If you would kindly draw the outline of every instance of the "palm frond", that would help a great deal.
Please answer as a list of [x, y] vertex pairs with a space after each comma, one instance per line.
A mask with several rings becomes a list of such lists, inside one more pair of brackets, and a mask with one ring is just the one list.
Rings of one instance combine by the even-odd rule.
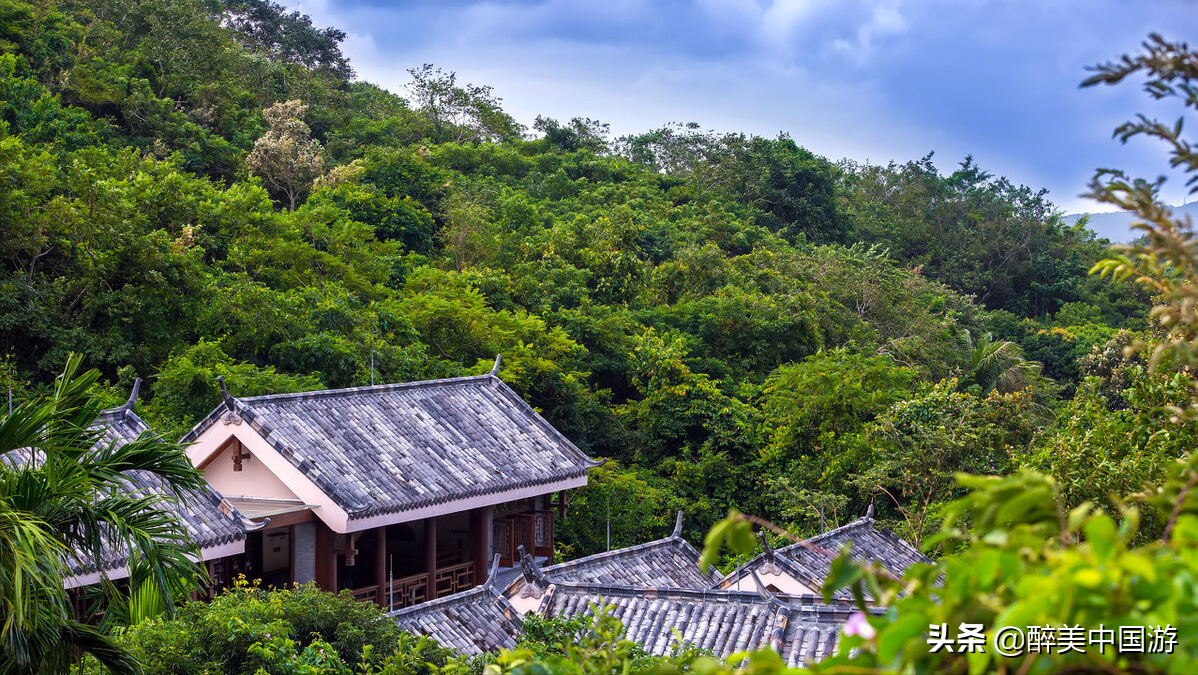
[[972, 347], [969, 354], [969, 370], [963, 379], [963, 384], [978, 386], [983, 394], [996, 390], [1005, 393], [1021, 390], [1029, 386], [1042, 368], [1038, 362], [1027, 360], [1018, 344], [1006, 340], [995, 341], [991, 333], [987, 333], [975, 342], [970, 340]]
[[82, 463], [92, 480], [102, 483], [110, 483], [122, 480], [122, 474], [129, 471], [145, 471], [153, 474], [163, 481], [164, 485], [177, 494], [200, 488], [205, 484], [202, 474], [196, 470], [180, 447], [165, 442], [156, 434], [147, 431], [135, 440], [123, 443], [113, 442], [95, 445], [86, 457], [86, 462]]
[[66, 616], [68, 601], [61, 581], [65, 573], [65, 566], [62, 561], [62, 545], [46, 532], [43, 523], [9, 507], [4, 501], [0, 501], [0, 644], [5, 656], [0, 662], [10, 660], [17, 666], [36, 664], [53, 644], [55, 633]]
[[[202, 476], [193, 468], [180, 447], [148, 433], [129, 443], [100, 442], [106, 432], [94, 425], [100, 411], [91, 390], [100, 375], [94, 370], [77, 375], [82, 359], [71, 356], [50, 397], [20, 406], [0, 421], [0, 675], [65, 671], [76, 648], [92, 654], [114, 673], [136, 672], [137, 666], [116, 644], [95, 629], [75, 622], [63, 585], [69, 557], [101, 561], [119, 555], [132, 561], [134, 598], [123, 596], [112, 583], [102, 584], [107, 607], [114, 608], [105, 625], [118, 615], [137, 618], [173, 608], [175, 601], [197, 586], [201, 570], [194, 562], [200, 556], [175, 512], [185, 492], [202, 486]], [[155, 477], [167, 492], [146, 494], [132, 488], [130, 472], [144, 472]]]
[[76, 648], [93, 657], [109, 670], [110, 675], [140, 675], [141, 669], [138, 663], [130, 654], [111, 639], [90, 626], [72, 620], [67, 622], [60, 632], [62, 642]]

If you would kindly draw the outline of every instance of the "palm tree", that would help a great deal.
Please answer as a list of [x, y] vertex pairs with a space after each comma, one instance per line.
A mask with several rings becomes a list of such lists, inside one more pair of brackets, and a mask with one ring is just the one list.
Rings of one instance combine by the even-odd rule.
[[[75, 376], [82, 358], [71, 355], [50, 396], [21, 405], [0, 420], [0, 675], [66, 672], [76, 649], [92, 655], [113, 673], [137, 673], [138, 665], [99, 628], [77, 622], [62, 581], [71, 574], [68, 562], [72, 557], [97, 560], [114, 549], [126, 551], [141, 575], [170, 602], [181, 585], [197, 583], [197, 553], [176, 515], [162, 506], [174, 497], [134, 492], [122, 475], [129, 471], [153, 472], [174, 495], [200, 487], [203, 480], [179, 447], [146, 432], [132, 442], [104, 441], [104, 429], [95, 426], [101, 407], [90, 391], [100, 375], [94, 370]], [[110, 582], [102, 585], [110, 601], [128, 603]]]
[[995, 341], [991, 333], [986, 333], [975, 343], [967, 330], [965, 338], [969, 356], [966, 373], [962, 379], [962, 386], [978, 385], [983, 396], [996, 389], [1001, 393], [1008, 393], [1021, 390], [1029, 386], [1040, 373], [1042, 366], [1039, 362], [1027, 360], [1017, 343], [1003, 340]]

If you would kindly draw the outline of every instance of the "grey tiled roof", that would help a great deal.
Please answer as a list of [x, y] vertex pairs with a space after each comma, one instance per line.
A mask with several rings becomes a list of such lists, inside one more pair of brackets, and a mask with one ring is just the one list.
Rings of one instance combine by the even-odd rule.
[[[682, 513], [680, 511], [673, 534], [666, 538], [590, 556], [542, 568], [543, 573], [550, 582], [577, 582], [644, 587], [707, 588], [722, 579], [722, 575], [712, 567], [705, 576], [699, 568], [699, 552], [681, 536]], [[505, 593], [509, 598], [522, 591], [528, 583], [527, 579], [522, 575], [517, 577], [508, 585]]]
[[471, 656], [514, 646], [521, 622], [519, 615], [506, 598], [498, 594], [493, 586], [497, 564], [493, 564], [488, 582], [476, 588], [389, 613], [400, 627], [410, 632], [434, 637], [440, 644]]
[[855, 610], [848, 604], [825, 605], [812, 595], [790, 601], [757, 592], [719, 590], [643, 588], [589, 584], [559, 583], [550, 588], [541, 610], [547, 617], [568, 617], [593, 614], [593, 608], [606, 605], [612, 607], [612, 615], [623, 623], [628, 638], [642, 644], [650, 654], [665, 655], [679, 642], [674, 632], [681, 634], [681, 643], [709, 651], [722, 659], [740, 651], [773, 648], [792, 666], [805, 666], [834, 653], [844, 624]]
[[[822, 599], [812, 595], [782, 598], [764, 591], [754, 592], [707, 589], [661, 588], [563, 582], [550, 583], [533, 564], [531, 583], [540, 587], [541, 599], [534, 611], [548, 618], [593, 615], [593, 608], [611, 605], [612, 615], [624, 625], [626, 637], [643, 645], [650, 654], [667, 655], [676, 645], [675, 629], [681, 634], [682, 643], [709, 651], [722, 659], [740, 651], [771, 648], [780, 653], [791, 666], [802, 666], [821, 659], [835, 651], [843, 625], [855, 610], [849, 602], [822, 603]], [[513, 606], [487, 585], [389, 614], [404, 629], [429, 636], [468, 655], [514, 646], [521, 622]]]
[[[926, 558], [887, 530], [875, 530], [871, 516], [808, 540], [819, 552], [797, 545], [760, 555], [721, 583], [750, 579], [757, 592], [719, 588], [718, 572], [707, 578], [698, 575], [696, 551], [680, 546], [679, 526], [665, 539], [542, 569], [531, 556], [522, 555], [522, 576], [507, 587], [505, 596], [522, 608], [551, 618], [593, 615], [593, 607], [609, 605], [626, 630], [626, 637], [645, 646], [651, 654], [667, 655], [677, 642], [674, 630], [681, 634], [681, 642], [725, 658], [737, 652], [767, 648], [777, 651], [790, 666], [803, 668], [835, 652], [845, 623], [856, 609], [844, 593], [827, 603], [818, 595], [780, 596], [765, 589], [755, 571], [771, 563], [816, 589], [823, 583], [835, 554], [844, 543], [853, 541], [855, 558], [881, 561], [895, 575]], [[509, 604], [496, 605], [489, 595], [470, 591], [403, 611], [403, 627], [429, 635], [471, 655], [514, 643], [495, 641], [496, 631], [517, 631], [519, 626]], [[663, 571], [645, 563], [658, 553], [666, 556]], [[694, 564], [694, 576], [676, 573]], [[870, 608], [872, 614], [882, 613], [882, 608]]]
[[597, 465], [541, 417], [493, 373], [488, 375], [313, 392], [227, 399], [182, 440], [191, 441], [231, 409], [240, 415], [277, 450], [354, 518], [399, 512], [466, 498], [583, 476], [589, 468]]
[[[213, 548], [246, 538], [246, 528], [239, 513], [234, 510], [222, 511], [220, 506], [222, 497], [207, 485], [197, 490], [174, 495], [157, 475], [145, 471], [128, 471], [123, 474], [130, 491], [145, 494], [171, 494], [179, 503], [164, 503], [164, 508], [174, 512], [183, 524], [189, 537], [201, 550]], [[134, 440], [150, 428], [129, 406], [105, 411], [92, 427], [103, 432], [99, 443], [122, 443]], [[78, 556], [71, 566], [74, 574], [84, 574], [99, 571], [107, 571], [125, 566], [127, 557], [125, 549], [108, 547], [97, 561], [88, 556]]]
[[[788, 574], [812, 589], [818, 590], [830, 573], [830, 565], [843, 546], [849, 545], [850, 556], [857, 561], [878, 563], [896, 577], [901, 577], [912, 564], [931, 561], [911, 545], [885, 528], [875, 528], [872, 514], [840, 527], [795, 544], [761, 554], [716, 583], [715, 587], [728, 588], [755, 571], [759, 571], [771, 565]], [[834, 597], [851, 598], [849, 589], [840, 589]]]
[[[222, 497], [206, 485], [197, 490], [176, 494], [156, 475], [149, 471], [126, 471], [122, 475], [127, 491], [144, 495], [171, 495], [178, 503], [164, 502], [163, 508], [174, 512], [184, 526], [188, 536], [202, 551], [245, 539], [246, 526], [242, 517], [235, 509], [221, 509]], [[133, 410], [141, 379], [135, 383], [129, 402], [118, 408], [103, 411], [89, 429], [99, 432], [96, 447], [131, 442], [150, 429]], [[110, 545], [105, 546], [97, 557], [74, 552], [69, 555], [68, 561], [72, 574], [79, 575], [116, 570], [125, 567], [127, 560], [127, 548]], [[23, 449], [5, 454], [0, 460], [11, 466], [33, 461], [42, 461], [30, 449]]]

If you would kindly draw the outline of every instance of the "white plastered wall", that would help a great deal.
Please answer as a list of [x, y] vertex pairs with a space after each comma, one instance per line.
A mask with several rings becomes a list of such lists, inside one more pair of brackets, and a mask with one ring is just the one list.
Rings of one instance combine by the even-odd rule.
[[212, 487], [226, 497], [257, 497], [287, 499], [298, 499], [297, 495], [266, 467], [262, 459], [250, 451], [250, 457], [242, 460], [242, 471], [235, 471], [233, 462], [231, 458], [234, 451], [240, 451], [235, 440], [231, 439], [210, 460], [202, 469], [206, 480]]
[[[236, 487], [238, 496], [277, 498], [280, 485], [290, 493], [284, 497], [297, 499], [316, 507], [315, 514], [336, 533], [345, 533], [349, 515], [316, 485], [265, 441], [259, 434], [234, 413], [227, 413], [224, 417], [205, 430], [187, 450], [188, 457], [194, 465], [204, 470], [206, 477], [217, 491], [226, 492], [219, 485], [224, 482]], [[221, 455], [231, 453], [230, 441], [237, 439], [253, 457], [248, 463], [243, 462], [243, 472], [234, 472], [232, 462]], [[274, 480], [263, 479], [257, 483], [235, 477], [235, 474], [244, 474], [251, 463], [267, 474]], [[209, 474], [209, 466], [214, 472]]]
[[[779, 593], [793, 595], [817, 594], [818, 590], [811, 588], [800, 582], [790, 575], [775, 569], [758, 569], [757, 573], [763, 584], [767, 587], [773, 586]], [[758, 589], [752, 575], [745, 575], [729, 586], [729, 590], [746, 591], [756, 592]]]
[[530, 612], [539, 612], [540, 606], [545, 593], [537, 592], [535, 588], [530, 584], [526, 584], [524, 588], [533, 592], [526, 595], [519, 592], [512, 594], [508, 599], [515, 610], [522, 616], [526, 615]]

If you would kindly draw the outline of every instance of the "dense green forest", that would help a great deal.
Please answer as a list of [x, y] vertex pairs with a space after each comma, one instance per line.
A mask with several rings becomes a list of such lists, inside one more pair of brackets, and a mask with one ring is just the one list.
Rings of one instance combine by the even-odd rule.
[[[412, 64], [408, 90], [393, 93], [357, 79], [338, 46], [345, 36], [266, 0], [0, 0], [0, 374], [19, 401], [47, 391], [73, 351], [106, 376], [104, 395], [117, 404], [138, 374], [150, 380], [140, 411], [161, 434], [175, 439], [218, 402], [217, 375], [239, 396], [480, 373], [502, 352], [502, 377], [586, 452], [613, 460], [594, 472], [559, 533], [567, 556], [603, 550], [610, 521], [612, 547], [663, 535], [678, 508], [694, 541], [734, 507], [807, 534], [856, 517], [872, 501], [882, 522], [916, 543], [935, 528], [934, 508], [961, 495], [953, 472], [1000, 473], [1031, 467], [1054, 476], [1070, 506], [1134, 490], [1194, 444], [1193, 421], [1158, 429], [1163, 406], [1189, 400], [1188, 378], [1151, 372], [1122, 349], [1148, 331], [1148, 293], [1087, 274], [1109, 249], [1082, 224], [1067, 226], [1045, 193], [991, 174], [968, 158], [947, 169], [927, 157], [878, 166], [830, 160], [803, 149], [802, 139], [711, 132], [698, 125], [671, 125], [616, 139], [596, 120], [537, 118], [527, 127], [504, 112], [498, 93], [430, 65]], [[1161, 529], [1145, 514], [1145, 537]]]

